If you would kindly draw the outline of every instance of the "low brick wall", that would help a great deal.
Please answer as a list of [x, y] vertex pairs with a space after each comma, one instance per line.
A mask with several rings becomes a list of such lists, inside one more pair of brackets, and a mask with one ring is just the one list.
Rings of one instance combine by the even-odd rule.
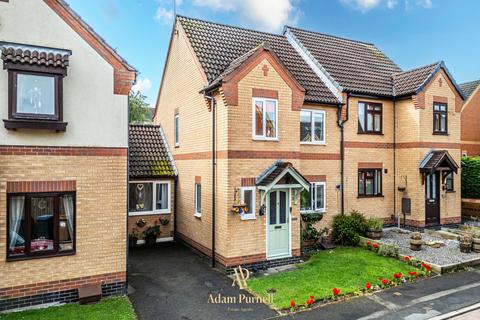
[[462, 198], [461, 212], [462, 218], [468, 219], [475, 218], [480, 218], [480, 199], [468, 199], [464, 198], [463, 200]]
[[104, 274], [77, 278], [24, 285], [2, 288], [0, 288], [0, 311], [27, 307], [37, 305], [56, 302], [63, 303], [78, 302], [78, 288], [90, 284], [101, 284], [103, 297], [126, 294], [126, 272], [118, 272], [116, 273]]

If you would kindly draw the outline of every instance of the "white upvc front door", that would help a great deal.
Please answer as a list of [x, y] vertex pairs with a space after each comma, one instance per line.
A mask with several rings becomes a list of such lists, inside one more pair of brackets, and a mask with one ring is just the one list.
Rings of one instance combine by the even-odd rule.
[[291, 256], [290, 243], [290, 193], [289, 189], [280, 189], [269, 192], [266, 200], [267, 224], [267, 259], [271, 259], [287, 257]]

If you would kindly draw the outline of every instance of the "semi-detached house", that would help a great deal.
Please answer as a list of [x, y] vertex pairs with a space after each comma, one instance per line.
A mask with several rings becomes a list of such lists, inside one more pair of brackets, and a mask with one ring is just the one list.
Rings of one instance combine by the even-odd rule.
[[358, 209], [368, 217], [380, 217], [388, 224], [401, 222], [414, 229], [460, 223], [460, 115], [464, 97], [444, 63], [438, 62], [405, 72], [373, 44], [287, 27], [282, 34], [272, 34], [179, 16], [174, 23], [155, 114], [155, 123], [162, 125], [178, 171], [176, 202], [176, 236], [211, 257], [227, 270], [239, 264], [247, 265], [288, 263], [299, 258], [301, 245], [300, 228], [301, 213], [323, 212], [322, 225], [330, 226], [335, 215]]

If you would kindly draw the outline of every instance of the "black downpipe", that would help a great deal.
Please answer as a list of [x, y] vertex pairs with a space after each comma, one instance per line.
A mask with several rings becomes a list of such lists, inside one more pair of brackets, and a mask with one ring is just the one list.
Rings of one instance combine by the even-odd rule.
[[178, 182], [178, 176], [175, 176], [174, 181], [174, 193], [173, 208], [174, 226], [173, 235], [174, 233], [174, 241], [176, 241], [177, 229], [177, 192], [178, 186], [177, 188]]
[[396, 100], [394, 97], [393, 102], [393, 158], [394, 156], [393, 163], [393, 186], [394, 212], [394, 218], [395, 220], [397, 214], [396, 209]]
[[126, 176], [127, 190], [126, 213], [125, 225], [126, 239], [126, 260], [125, 258], [126, 263], [125, 267], [126, 275], [126, 279], [125, 294], [129, 293], [128, 292], [128, 281], [129, 277], [128, 274], [129, 248], [128, 222], [129, 202], [128, 204], [129, 198], [129, 184], [130, 180], [129, 175], [129, 170], [130, 156], [129, 149], [130, 145], [129, 140], [130, 130], [130, 107], [129, 109], [130, 102], [130, 95], [128, 95], [127, 104], [127, 115], [128, 119], [127, 128], [127, 163]]
[[212, 268], [215, 268], [216, 264], [215, 257], [215, 237], [216, 221], [215, 217], [216, 213], [216, 205], [215, 201], [216, 197], [215, 190], [216, 190], [215, 186], [216, 182], [216, 157], [215, 159], [216, 151], [216, 120], [215, 116], [216, 104], [216, 100], [212, 96], [208, 95], [204, 90], [204, 98], [210, 100], [211, 105], [212, 117], [212, 245], [211, 243], [212, 251]]
[[337, 121], [337, 125], [340, 127], [341, 131], [340, 154], [341, 152], [341, 214], [344, 215], [345, 211], [345, 203], [344, 182], [345, 168], [344, 170], [345, 164], [345, 156], [344, 125], [349, 119], [349, 96], [347, 93], [346, 98], [346, 119], [344, 120], [341, 119], [342, 113], [342, 106], [345, 104], [339, 104], [339, 109], [337, 117], [338, 117]]

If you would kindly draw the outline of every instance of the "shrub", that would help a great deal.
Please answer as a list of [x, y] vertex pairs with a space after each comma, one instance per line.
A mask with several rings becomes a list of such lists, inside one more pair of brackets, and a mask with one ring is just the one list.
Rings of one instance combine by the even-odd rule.
[[378, 254], [384, 256], [386, 256], [396, 258], [398, 257], [399, 248], [397, 245], [391, 244], [381, 243], [378, 250]]
[[463, 157], [461, 163], [462, 168], [461, 173], [461, 178], [462, 182], [461, 187], [461, 194], [462, 198], [469, 198], [480, 199], [480, 157]]
[[379, 218], [369, 218], [367, 221], [368, 228], [369, 228], [373, 229], [378, 230], [383, 228], [383, 220]]
[[333, 226], [333, 238], [335, 242], [344, 245], [349, 245], [354, 246], [358, 244], [361, 236], [363, 235], [367, 229], [367, 223], [365, 217], [359, 212], [354, 210], [348, 215], [338, 215], [334, 217]]
[[313, 240], [317, 241], [325, 232], [325, 229], [320, 231], [315, 228], [314, 225], [315, 224], [320, 221], [323, 217], [323, 213], [315, 212], [311, 212], [313, 213], [309, 213], [301, 214], [302, 222], [302, 240], [305, 241], [309, 240]]

